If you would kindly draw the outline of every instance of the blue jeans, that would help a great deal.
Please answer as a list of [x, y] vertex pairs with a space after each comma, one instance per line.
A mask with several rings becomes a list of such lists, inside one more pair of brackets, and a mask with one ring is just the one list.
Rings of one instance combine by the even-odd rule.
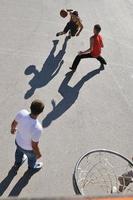
[[21, 165], [23, 156], [25, 154], [27, 156], [28, 160], [28, 167], [30, 168], [34, 168], [34, 164], [35, 165], [37, 158], [36, 160], [36, 156], [34, 152], [32, 151], [34, 150], [26, 150], [22, 149], [15, 141], [17, 148], [16, 147], [15, 158], [15, 164], [17, 165]]

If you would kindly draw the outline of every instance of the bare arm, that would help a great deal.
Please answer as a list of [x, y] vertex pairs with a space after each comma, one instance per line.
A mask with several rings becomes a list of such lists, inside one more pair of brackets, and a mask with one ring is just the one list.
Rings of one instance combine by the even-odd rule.
[[17, 125], [18, 124], [17, 121], [14, 120], [11, 124], [11, 134], [15, 134]]
[[101, 45], [103, 49], [104, 46], [103, 41], [101, 41]]
[[83, 25], [80, 19], [79, 19], [78, 23], [79, 29], [76, 35], [76, 36], [80, 36], [79, 35], [83, 28]]
[[32, 147], [37, 159], [41, 157], [40, 149], [39, 148], [38, 143], [40, 142], [36, 142], [32, 141]]
[[92, 52], [94, 43], [94, 38], [92, 36], [90, 39], [90, 52]]

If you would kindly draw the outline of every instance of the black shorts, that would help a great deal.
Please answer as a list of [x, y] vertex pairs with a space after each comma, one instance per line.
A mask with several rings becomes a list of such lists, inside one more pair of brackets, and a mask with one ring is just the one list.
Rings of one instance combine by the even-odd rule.
[[69, 21], [65, 27], [63, 31], [63, 32], [67, 33], [69, 30], [71, 34], [73, 36], [75, 36], [76, 32], [77, 34], [78, 29], [78, 25], [73, 22], [74, 21]]

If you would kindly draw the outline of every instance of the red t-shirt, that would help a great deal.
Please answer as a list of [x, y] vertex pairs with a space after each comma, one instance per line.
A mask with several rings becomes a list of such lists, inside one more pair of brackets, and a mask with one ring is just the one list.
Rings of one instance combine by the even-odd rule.
[[101, 52], [101, 48], [103, 47], [102, 39], [101, 35], [97, 34], [99, 35], [95, 35], [91, 37], [94, 39], [93, 46], [93, 50], [91, 51], [91, 55], [96, 58], [99, 56], [100, 56]]

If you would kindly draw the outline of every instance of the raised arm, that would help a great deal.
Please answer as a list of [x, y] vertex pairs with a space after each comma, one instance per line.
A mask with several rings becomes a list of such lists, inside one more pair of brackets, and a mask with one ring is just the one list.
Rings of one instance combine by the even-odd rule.
[[80, 36], [79, 35], [83, 28], [83, 25], [80, 19], [78, 19], [78, 23], [79, 29], [76, 35], [76, 36]]

